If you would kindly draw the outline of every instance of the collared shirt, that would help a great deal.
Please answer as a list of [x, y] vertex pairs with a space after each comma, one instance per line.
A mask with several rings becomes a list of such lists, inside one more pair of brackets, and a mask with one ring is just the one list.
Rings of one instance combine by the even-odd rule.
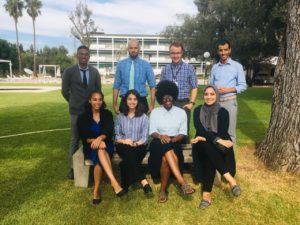
[[[134, 71], [135, 71], [134, 78], [134, 89], [143, 97], [147, 96], [148, 94], [146, 88], [146, 80], [148, 84], [150, 88], [150, 89], [155, 88], [156, 85], [155, 78], [151, 65], [146, 61], [137, 57], [137, 58], [133, 60], [135, 61], [134, 66], [135, 64]], [[130, 57], [128, 58], [120, 61], [117, 66], [114, 83], [113, 87], [114, 89], [118, 89], [120, 92], [120, 96], [124, 96], [125, 95], [129, 88], [130, 73], [130, 69], [132, 60]]]
[[161, 107], [156, 108], [151, 112], [150, 117], [150, 128], [149, 133], [150, 135], [154, 133], [155, 132], [166, 135], [171, 136], [175, 136], [179, 134], [187, 135], [187, 116], [184, 110], [178, 107], [174, 106], [169, 110], [166, 110], [163, 106], [159, 106]]
[[81, 80], [83, 83], [83, 71], [81, 70], [85, 70], [86, 71], [87, 85], [89, 82], [89, 70], [88, 66], [85, 68], [84, 69], [82, 68], [78, 65], [80, 72]]
[[[213, 67], [211, 73], [211, 78], [210, 83], [217, 86], [218, 87], [235, 88], [237, 92], [237, 93], [241, 93], [242, 91], [246, 90], [247, 86], [245, 78], [245, 73], [244, 73], [242, 65], [236, 61], [235, 61], [230, 58], [229, 58], [227, 62], [228, 63], [223, 64], [220, 62], [216, 63]], [[223, 97], [227, 97], [235, 95], [235, 93], [227, 93], [220, 96]]]
[[115, 124], [115, 128], [116, 140], [121, 139], [129, 139], [133, 141], [139, 141], [141, 140], [144, 144], [147, 142], [149, 129], [149, 121], [148, 117], [144, 114], [142, 116], [138, 117], [133, 116], [135, 117], [130, 118], [122, 113], [119, 113], [117, 117]]
[[189, 64], [182, 62], [181, 63], [175, 64], [172, 63], [165, 66], [162, 71], [161, 73], [160, 80], [167, 80], [175, 82], [178, 86], [179, 92], [178, 98], [179, 100], [189, 98], [191, 89], [197, 88], [197, 80], [195, 70], [193, 66]]

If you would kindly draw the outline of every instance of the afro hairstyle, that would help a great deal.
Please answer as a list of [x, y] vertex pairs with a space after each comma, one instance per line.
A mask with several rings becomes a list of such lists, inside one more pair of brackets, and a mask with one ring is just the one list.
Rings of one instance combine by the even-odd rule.
[[161, 105], [162, 103], [162, 99], [164, 95], [171, 95], [175, 101], [176, 99], [177, 101], [178, 93], [178, 89], [177, 85], [173, 82], [167, 80], [163, 80], [158, 83], [156, 89], [156, 98], [159, 104]]

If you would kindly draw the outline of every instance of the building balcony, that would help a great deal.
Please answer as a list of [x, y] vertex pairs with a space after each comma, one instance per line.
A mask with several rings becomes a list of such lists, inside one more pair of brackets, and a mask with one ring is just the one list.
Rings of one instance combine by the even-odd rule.
[[144, 51], [169, 51], [169, 46], [167, 45], [157, 45], [159, 46], [155, 45], [144, 45], [143, 48]]

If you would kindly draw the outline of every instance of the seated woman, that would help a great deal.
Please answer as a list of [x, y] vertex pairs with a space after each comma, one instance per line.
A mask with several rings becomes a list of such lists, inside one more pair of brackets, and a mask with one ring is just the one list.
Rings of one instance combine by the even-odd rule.
[[81, 139], [85, 149], [89, 152], [94, 163], [94, 179], [93, 204], [99, 204], [101, 201], [101, 197], [99, 192], [99, 188], [103, 171], [105, 171], [117, 196], [120, 197], [127, 193], [123, 190], [117, 181], [113, 173], [111, 163], [111, 158], [114, 150], [113, 145], [112, 139], [113, 131], [113, 120], [112, 113], [108, 110], [105, 109], [106, 105], [104, 101], [104, 97], [102, 93], [98, 91], [94, 91], [90, 94], [87, 106], [86, 112], [79, 117], [78, 121], [78, 125], [79, 135]]
[[194, 111], [194, 125], [196, 129], [196, 137], [190, 141], [193, 145], [193, 161], [196, 168], [203, 169], [202, 188], [202, 199], [199, 206], [201, 208], [207, 208], [211, 203], [211, 192], [214, 180], [216, 168], [222, 176], [227, 180], [232, 190], [233, 195], [237, 197], [241, 192], [240, 188], [233, 177], [236, 171], [235, 164], [234, 153], [232, 148], [233, 144], [228, 133], [229, 121], [229, 116], [228, 111], [220, 106], [218, 89], [212, 85], [207, 85], [204, 90], [204, 105], [196, 107]]
[[140, 182], [143, 187], [143, 192], [147, 195], [152, 193], [152, 190], [145, 176], [141, 163], [146, 153], [146, 146], [148, 137], [149, 127], [149, 120], [147, 116], [143, 113], [143, 106], [140, 101], [140, 97], [139, 93], [135, 90], [129, 90], [124, 97], [121, 102], [120, 107], [120, 113], [117, 117], [115, 125], [115, 132], [116, 150], [122, 159], [122, 161], [120, 164], [121, 178], [122, 182], [121, 184], [123, 189], [127, 190], [130, 185], [136, 182]]
[[161, 106], [153, 110], [150, 116], [150, 130], [149, 132], [153, 139], [150, 144], [149, 168], [153, 179], [160, 178], [161, 180], [161, 184], [158, 202], [163, 203], [167, 201], [167, 194], [166, 189], [171, 170], [180, 185], [180, 188], [183, 194], [191, 194], [196, 191], [183, 179], [182, 172], [184, 160], [182, 151], [181, 142], [185, 137], [187, 133], [187, 117], [185, 111], [182, 109], [173, 105], [178, 95], [178, 89], [176, 84], [166, 80], [160, 82], [157, 86], [156, 99]]

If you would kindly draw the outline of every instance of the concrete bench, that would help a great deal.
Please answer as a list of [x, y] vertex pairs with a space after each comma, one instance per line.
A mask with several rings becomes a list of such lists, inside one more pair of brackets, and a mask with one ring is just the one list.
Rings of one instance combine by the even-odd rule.
[[[74, 177], [74, 183], [76, 187], [82, 187], [87, 188], [91, 182], [90, 170], [93, 165], [92, 161], [84, 159], [83, 148], [84, 147], [80, 147], [75, 153], [73, 156]], [[191, 150], [192, 152], [192, 147], [190, 144], [182, 145], [183, 149], [184, 163], [192, 163], [192, 155]], [[119, 156], [119, 155], [115, 153], [112, 159], [112, 163], [117, 164], [122, 160]], [[148, 162], [149, 152], [148, 151], [142, 162], [145, 166]]]

